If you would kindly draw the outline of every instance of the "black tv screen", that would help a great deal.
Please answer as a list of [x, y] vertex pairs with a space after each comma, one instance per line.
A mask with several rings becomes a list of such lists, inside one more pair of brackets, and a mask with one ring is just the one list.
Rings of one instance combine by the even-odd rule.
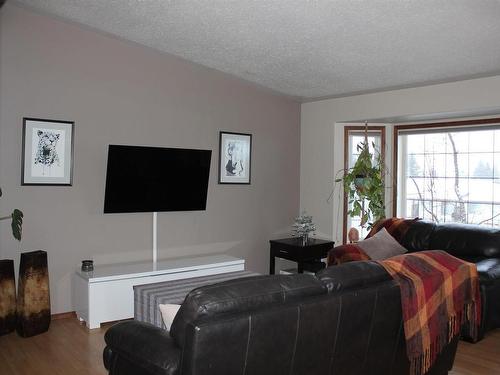
[[183, 211], [206, 210], [206, 205], [211, 156], [211, 150], [205, 150], [135, 146], [109, 145], [104, 206], [104, 213], [150, 212], [169, 211]]

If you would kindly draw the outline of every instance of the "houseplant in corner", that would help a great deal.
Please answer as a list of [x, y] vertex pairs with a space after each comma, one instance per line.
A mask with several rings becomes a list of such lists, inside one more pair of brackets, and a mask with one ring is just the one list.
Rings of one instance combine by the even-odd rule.
[[[23, 212], [18, 209], [14, 209], [12, 213], [11, 214], [6, 216], [0, 217], [0, 220], [11, 220], [11, 226], [13, 237], [19, 241], [21, 240], [22, 232]], [[0, 197], [2, 197], [2, 191], [0, 187]]]
[[[360, 217], [362, 227], [368, 224], [369, 227], [378, 220], [385, 217], [385, 205], [384, 198], [385, 194], [384, 171], [383, 161], [380, 153], [375, 151], [373, 154], [370, 150], [368, 138], [368, 128], [365, 122], [365, 136], [363, 141], [357, 145], [357, 150], [359, 154], [354, 166], [344, 171], [344, 177], [336, 180], [336, 182], [343, 182], [343, 187], [348, 199], [348, 204], [351, 206], [347, 213], [350, 217]], [[372, 143], [374, 151], [376, 145]]]
[[[0, 301], [3, 301], [0, 304], [0, 335], [6, 334], [12, 332], [16, 327], [16, 293], [15, 282], [14, 263], [12, 259], [4, 259], [0, 261]], [[21, 241], [22, 229], [23, 213], [16, 208], [10, 215], [1, 217], [0, 220], [11, 220], [12, 233], [15, 239]], [[0, 197], [2, 196], [2, 192], [0, 188]]]

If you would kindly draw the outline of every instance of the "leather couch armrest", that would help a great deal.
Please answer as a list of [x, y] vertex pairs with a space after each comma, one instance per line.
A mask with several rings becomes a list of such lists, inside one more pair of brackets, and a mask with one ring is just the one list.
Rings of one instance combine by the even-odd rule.
[[181, 349], [177, 347], [167, 331], [147, 323], [136, 321], [127, 321], [118, 323], [109, 328], [105, 335], [105, 341], [107, 345], [104, 351], [104, 361], [107, 368], [112, 372], [113, 362], [116, 358], [121, 357], [128, 362], [130, 361], [138, 365], [149, 373], [154, 374], [176, 374], [179, 368], [181, 356]]
[[374, 261], [355, 261], [337, 265], [331, 266], [316, 274], [316, 276], [327, 288], [329, 293], [354, 288], [365, 287], [377, 283], [392, 280], [392, 278], [386, 270], [381, 265]]

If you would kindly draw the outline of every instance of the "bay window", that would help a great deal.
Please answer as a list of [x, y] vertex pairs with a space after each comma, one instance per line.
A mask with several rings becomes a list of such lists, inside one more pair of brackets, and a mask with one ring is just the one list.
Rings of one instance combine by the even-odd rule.
[[422, 126], [396, 126], [394, 139], [397, 158], [395, 169], [397, 173], [397, 183], [394, 196], [396, 204], [395, 214], [399, 217], [418, 217], [438, 222], [454, 222], [496, 226], [500, 226], [500, 119], [487, 119], [452, 123], [432, 124]]

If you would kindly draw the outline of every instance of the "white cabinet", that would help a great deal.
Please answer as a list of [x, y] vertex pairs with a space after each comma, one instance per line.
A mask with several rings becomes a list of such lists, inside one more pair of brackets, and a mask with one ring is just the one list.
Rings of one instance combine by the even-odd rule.
[[86, 323], [89, 329], [99, 328], [101, 323], [118, 320], [133, 318], [134, 314], [134, 297], [133, 286], [138, 285], [210, 275], [240, 271], [244, 270], [244, 260], [226, 255], [212, 255], [206, 256], [172, 259], [164, 261], [159, 261], [155, 267], [152, 262], [130, 263], [96, 266], [93, 272], [76, 271], [73, 282], [73, 304], [78, 318]]

